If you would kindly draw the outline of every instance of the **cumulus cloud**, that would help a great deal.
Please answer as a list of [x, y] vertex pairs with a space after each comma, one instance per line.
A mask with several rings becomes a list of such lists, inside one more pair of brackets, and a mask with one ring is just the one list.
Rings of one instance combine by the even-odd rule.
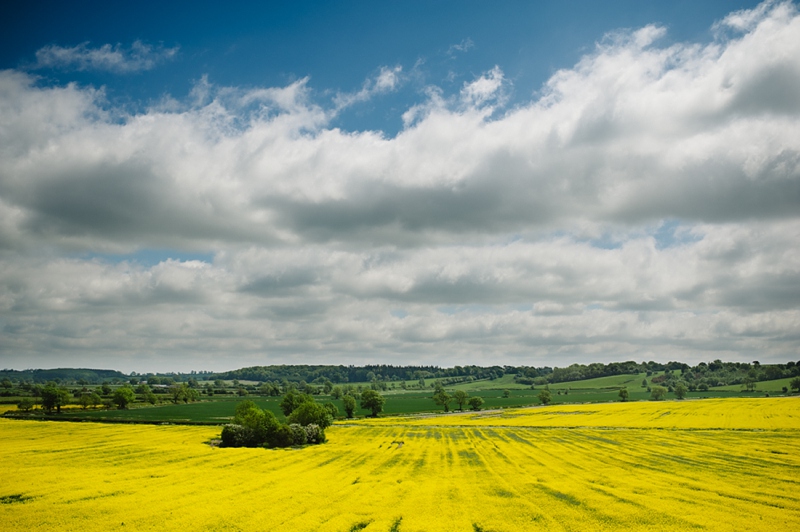
[[[374, 131], [345, 132], [329, 125], [343, 108], [397, 89], [404, 82], [402, 67], [383, 67], [355, 93], [337, 95], [328, 103], [315, 98], [308, 77], [283, 87], [249, 88], [221, 87], [202, 77], [188, 99], [130, 115], [109, 106], [102, 90], [74, 85], [44, 86], [22, 71], [0, 72], [0, 312], [4, 356], [28, 357], [61, 352], [120, 357], [169, 356], [220, 369], [270, 361], [394, 362], [564, 364], [575, 361], [646, 359], [699, 361], [716, 358], [781, 360], [797, 354], [800, 319], [800, 92], [800, 17], [791, 3], [766, 3], [753, 10], [734, 13], [716, 25], [736, 30], [711, 42], [659, 45], [666, 29], [655, 26], [611, 34], [573, 67], [556, 72], [532, 100], [508, 109], [505, 95], [508, 85], [500, 66], [479, 74], [453, 94], [427, 86], [421, 102], [404, 111], [405, 128], [392, 138]], [[212, 262], [172, 260], [153, 265], [79, 257], [155, 248], [208, 253]]]
[[36, 52], [36, 63], [33, 68], [55, 68], [63, 70], [90, 71], [90, 70], [107, 71], [123, 74], [151, 70], [161, 63], [172, 60], [177, 56], [180, 47], [166, 48], [162, 45], [155, 46], [136, 40], [127, 49], [119, 43], [115, 45], [104, 44], [99, 47], [92, 47], [88, 41], [72, 47], [64, 47], [56, 45], [50, 45], [42, 48]]

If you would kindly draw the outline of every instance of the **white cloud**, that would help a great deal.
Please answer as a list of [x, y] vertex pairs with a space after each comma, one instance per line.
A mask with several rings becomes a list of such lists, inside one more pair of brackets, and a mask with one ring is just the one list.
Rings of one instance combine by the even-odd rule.
[[161, 45], [155, 46], [136, 40], [127, 49], [120, 44], [113, 45], [107, 44], [93, 48], [88, 41], [72, 47], [64, 47], [56, 45], [50, 45], [42, 48], [36, 52], [37, 62], [33, 68], [53, 68], [82, 71], [95, 70], [108, 71], [118, 73], [129, 73], [154, 69], [158, 64], [175, 59], [180, 47], [166, 48]]
[[504, 77], [502, 72], [499, 67], [495, 66], [492, 70], [472, 82], [466, 83], [461, 91], [461, 96], [464, 103], [470, 106], [478, 107], [489, 101], [497, 98], [498, 94], [504, 83]]
[[[455, 94], [427, 86], [424, 101], [404, 111], [405, 128], [392, 139], [375, 132], [344, 132], [329, 125], [341, 108], [397, 89], [404, 81], [401, 67], [383, 67], [356, 92], [321, 104], [306, 77], [284, 87], [245, 89], [217, 86], [201, 77], [191, 97], [130, 116], [109, 106], [102, 91], [73, 85], [42, 87], [32, 76], [16, 71], [0, 72], [0, 314], [3, 356], [12, 364], [38, 365], [29, 358], [55, 352], [134, 358], [155, 353], [219, 369], [269, 361], [269, 354], [295, 360], [423, 362], [433, 353], [440, 364], [503, 362], [557, 365], [561, 362], [652, 358], [694, 361], [717, 358], [780, 360], [796, 356], [800, 321], [800, 119], [800, 18], [791, 4], [768, 4], [725, 20], [740, 33], [707, 44], [679, 43], [658, 47], [665, 30], [652, 26], [607, 38], [572, 68], [556, 72], [537, 99], [508, 110], [504, 106], [505, 79], [499, 66], [478, 76]], [[75, 258], [94, 253], [129, 253], [152, 248], [211, 253], [214, 262], [166, 261], [153, 266]]]
[[469, 38], [465, 38], [460, 43], [452, 45], [448, 48], [447, 53], [448, 56], [453, 57], [458, 53], [463, 53], [468, 51], [474, 48], [475, 46], [474, 42]]
[[364, 82], [362, 87], [358, 92], [350, 93], [341, 93], [337, 94], [334, 100], [338, 111], [344, 109], [358, 103], [367, 101], [378, 95], [394, 92], [403, 81], [402, 72], [402, 68], [399, 64], [391, 68], [386, 66], [381, 67], [379, 72], [373, 79], [369, 79]]

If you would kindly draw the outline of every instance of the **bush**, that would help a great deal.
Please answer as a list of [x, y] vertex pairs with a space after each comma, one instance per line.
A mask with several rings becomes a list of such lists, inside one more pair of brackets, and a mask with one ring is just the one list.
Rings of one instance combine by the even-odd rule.
[[290, 425], [281, 424], [273, 434], [268, 443], [270, 447], [290, 447], [293, 443], [293, 433], [289, 426]]
[[324, 430], [318, 425], [314, 424], [310, 424], [303, 428], [305, 429], [307, 442], [312, 444], [316, 444], [325, 442], [326, 438], [325, 437]]
[[292, 436], [292, 445], [298, 446], [306, 444], [307, 440], [307, 433], [303, 426], [297, 423], [293, 423], [289, 425]]
[[221, 438], [221, 447], [239, 447], [244, 446], [245, 438], [244, 434], [245, 430], [243, 426], [236, 424], [228, 424], [223, 427]]

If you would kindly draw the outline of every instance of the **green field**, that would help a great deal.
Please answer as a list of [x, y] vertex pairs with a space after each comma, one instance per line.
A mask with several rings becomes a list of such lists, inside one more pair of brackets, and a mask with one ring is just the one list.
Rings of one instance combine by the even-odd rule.
[[[782, 393], [782, 388], [784, 387], [789, 388], [793, 378], [785, 378], [769, 381], [761, 381], [755, 383], [756, 388], [756, 392], [775, 392]], [[741, 385], [730, 385], [728, 386], [722, 386], [713, 388], [714, 390], [739, 392], [743, 389]]]
[[[284, 417], [279, 407], [281, 397], [217, 395], [212, 397], [203, 396], [201, 401], [185, 404], [164, 403], [154, 406], [138, 404], [127, 410], [88, 409], [70, 408], [58, 416], [64, 419], [79, 419], [107, 421], [225, 424], [233, 415], [237, 403], [245, 398], [255, 401], [259, 407], [272, 412], [280, 419]], [[650, 392], [640, 384], [645, 377], [649, 383], [659, 372], [648, 377], [643, 373], [633, 375], [620, 375], [577, 381], [549, 384], [553, 404], [619, 402], [619, 388], [627, 387], [630, 401], [644, 401], [650, 399]], [[540, 404], [538, 396], [545, 387], [519, 384], [514, 382], [514, 375], [509, 374], [497, 379], [473, 381], [446, 387], [449, 393], [459, 390], [465, 391], [471, 396], [480, 396], [484, 401], [482, 409], [498, 409], [529, 406]], [[443, 412], [443, 407], [432, 401], [433, 391], [430, 387], [420, 391], [417, 381], [407, 381], [407, 389], [400, 388], [400, 382], [394, 383], [396, 387], [382, 392], [386, 400], [383, 415], [398, 415], [437, 412]], [[758, 382], [754, 392], [745, 392], [740, 385], [716, 387], [706, 392], [689, 392], [686, 398], [739, 397], [753, 397], [767, 395], [783, 395], [782, 388], [789, 386], [790, 378]], [[341, 400], [334, 400], [329, 396], [322, 395], [314, 397], [320, 402], [332, 402], [339, 410], [339, 417], [344, 419], [344, 408]], [[370, 412], [357, 408], [355, 417], [366, 417]], [[355, 387], [368, 388], [367, 383], [352, 383]], [[450, 411], [458, 410], [458, 405], [454, 401], [450, 405]], [[668, 393], [666, 399], [675, 399], [674, 393]], [[426, 386], [431, 386], [435, 380], [427, 379]], [[510, 397], [503, 397], [507, 391]]]
[[[228, 398], [209, 400], [186, 404], [164, 404], [156, 406], [142, 406], [125, 410], [88, 410], [72, 409], [60, 415], [63, 419], [75, 418], [102, 421], [162, 422], [179, 423], [207, 423], [224, 424], [233, 416], [236, 404], [243, 399], [253, 400], [262, 408], [273, 412], [280, 419], [284, 419], [279, 407], [281, 397], [262, 397], [252, 396], [245, 398]], [[431, 391], [419, 392], [409, 391], [404, 393], [386, 394], [383, 415], [400, 415], [443, 411], [442, 407], [433, 403]], [[539, 405], [538, 390], [527, 389], [511, 389], [509, 398], [503, 397], [503, 390], [486, 389], [470, 393], [470, 397], [476, 394], [484, 399], [483, 410]], [[582, 388], [571, 388], [569, 392], [558, 394], [561, 389], [551, 386], [552, 404], [619, 402], [618, 389]], [[707, 392], [689, 392], [686, 398], [739, 397], [761, 396], [763, 392], [745, 393], [737, 390], [711, 390]], [[629, 401], [646, 401], [651, 395], [642, 387], [630, 389]], [[342, 400], [334, 400], [327, 396], [317, 396], [319, 402], [332, 402], [339, 410], [341, 419], [345, 416]], [[356, 417], [366, 417], [370, 412], [357, 408]], [[450, 406], [451, 411], [457, 410], [457, 405], [454, 401]], [[669, 393], [666, 399], [675, 399], [674, 394]], [[465, 411], [470, 408], [465, 404]]]

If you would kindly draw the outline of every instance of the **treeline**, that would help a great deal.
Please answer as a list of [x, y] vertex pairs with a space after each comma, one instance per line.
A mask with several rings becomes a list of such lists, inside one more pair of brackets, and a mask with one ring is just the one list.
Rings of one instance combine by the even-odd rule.
[[84, 410], [90, 407], [126, 409], [132, 404], [138, 402], [154, 405], [163, 401], [157, 397], [156, 393], [166, 395], [174, 404], [194, 402], [200, 398], [200, 392], [186, 383], [175, 383], [168, 387], [153, 389], [143, 382], [135, 388], [129, 383], [113, 388], [105, 383], [93, 389], [83, 387], [70, 389], [63, 385], [52, 381], [44, 385], [23, 382], [15, 389], [8, 379], [1, 379], [0, 384], [0, 396], [10, 396], [19, 398], [16, 403], [20, 411], [30, 412], [39, 404], [45, 413], [60, 412], [62, 407], [72, 404], [81, 406]]
[[475, 379], [490, 379], [502, 377], [510, 366], [481, 367], [472, 365], [468, 366], [456, 366], [452, 368], [441, 368], [437, 366], [405, 366], [383, 365], [350, 366], [338, 365], [272, 365], [250, 367], [214, 374], [213, 378], [229, 380], [245, 380], [265, 382], [284, 381], [299, 383], [303, 382], [320, 384], [326, 380], [336, 384], [351, 382], [396, 381], [427, 379], [439, 379], [471, 376]]
[[17, 370], [5, 369], [0, 371], [0, 380], [5, 379], [18, 382], [46, 383], [49, 382], [72, 382], [84, 384], [98, 384], [106, 381], [119, 380], [125, 380], [129, 377], [120, 371], [113, 370], [76, 368], [60, 368], [56, 369], [39, 369]]
[[638, 363], [631, 361], [605, 364], [597, 363], [586, 365], [574, 364], [564, 368], [516, 368], [516, 381], [525, 384], [538, 384], [559, 383], [619, 375], [644, 373], [649, 377], [656, 373], [665, 373], [654, 378], [652, 382], [670, 384], [681, 380], [688, 385], [711, 387], [743, 384], [800, 376], [800, 363], [790, 362], [783, 364], [760, 364], [757, 360], [752, 363], [726, 362], [715, 360], [709, 363], [702, 362], [694, 366], [674, 361], [666, 363], [648, 362]]
[[568, 382], [616, 375], [664, 372], [679, 372], [686, 382], [712, 386], [742, 384], [749, 380], [761, 381], [800, 376], [800, 363], [766, 364], [714, 360], [691, 366], [685, 363], [672, 361], [666, 363], [625, 361], [608, 363], [574, 364], [566, 367], [502, 366], [480, 366], [470, 365], [442, 368], [437, 366], [351, 365], [277, 365], [248, 367], [219, 373], [193, 371], [189, 373], [132, 373], [128, 375], [114, 370], [61, 368], [57, 369], [0, 370], [0, 382], [10, 389], [10, 383], [30, 385], [48, 383], [87, 385], [101, 383], [116, 385], [127, 383], [134, 385], [144, 381], [152, 386], [172, 386], [177, 383], [186, 383], [195, 389], [202, 380], [207, 388], [210, 381], [237, 381], [253, 381], [274, 386], [273, 395], [284, 393], [292, 385], [305, 392], [307, 386], [313, 386], [326, 394], [334, 384], [370, 382], [374, 390], [387, 390], [392, 382], [401, 385], [407, 381], [418, 381], [425, 388], [424, 380], [439, 380], [446, 386], [477, 380], [493, 380], [512, 373], [518, 383], [531, 385]]

